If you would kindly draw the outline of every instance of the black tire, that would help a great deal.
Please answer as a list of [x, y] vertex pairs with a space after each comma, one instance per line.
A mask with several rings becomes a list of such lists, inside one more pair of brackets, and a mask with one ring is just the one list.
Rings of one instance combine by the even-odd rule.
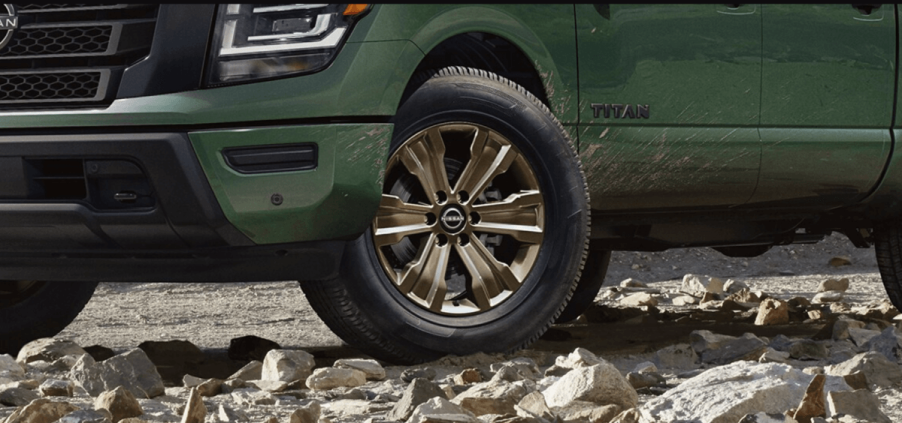
[[874, 233], [876, 258], [882, 281], [886, 291], [892, 303], [898, 310], [902, 311], [902, 226], [898, 223], [891, 223], [876, 227]]
[[6, 353], [15, 356], [23, 345], [35, 339], [54, 336], [75, 319], [93, 295], [98, 282], [62, 282], [0, 281], [0, 289], [3, 293], [0, 297], [0, 346], [0, 354]]
[[[589, 218], [588, 192], [578, 158], [563, 128], [546, 107], [525, 89], [506, 79], [485, 71], [451, 66], [420, 77], [423, 82], [406, 100], [393, 120], [395, 127], [391, 150], [393, 155], [405, 141], [426, 130], [444, 125], [472, 125], [491, 134], [496, 133], [508, 140], [533, 172], [542, 197], [544, 232], [522, 283], [498, 303], [470, 314], [452, 315], [432, 311], [414, 302], [391, 281], [377, 255], [372, 228], [346, 246], [339, 279], [332, 281], [300, 283], [312, 307], [334, 332], [351, 345], [376, 358], [397, 363], [423, 362], [449, 354], [463, 355], [478, 352], [509, 352], [523, 348], [538, 339], [561, 313], [574, 290], [587, 255]], [[436, 303], [460, 305], [445, 290]], [[478, 220], [464, 217], [465, 224], [477, 228]], [[473, 284], [471, 275], [463, 296], [469, 295]], [[421, 243], [419, 249], [431, 249], [433, 244]], [[461, 238], [455, 251], [463, 251]], [[443, 212], [440, 224], [454, 221], [446, 221]], [[481, 200], [472, 199], [473, 208]], [[390, 189], [387, 175], [385, 192]], [[449, 278], [440, 285], [451, 285]]]
[[566, 323], [574, 320], [585, 312], [593, 303], [604, 282], [611, 258], [611, 251], [605, 249], [594, 241], [590, 243], [587, 259], [580, 278], [576, 288], [571, 299], [561, 314], [556, 320], [556, 323]]

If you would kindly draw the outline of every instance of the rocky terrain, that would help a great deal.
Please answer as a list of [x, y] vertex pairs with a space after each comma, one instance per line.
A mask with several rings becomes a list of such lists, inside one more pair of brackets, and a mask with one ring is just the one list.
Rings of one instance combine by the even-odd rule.
[[596, 304], [575, 322], [557, 325], [529, 349], [510, 355], [477, 354], [406, 367], [377, 362], [342, 344], [311, 312], [295, 283], [245, 284], [102, 284], [82, 315], [57, 337], [28, 344], [16, 357], [0, 355], [0, 421], [5, 423], [154, 422], [413, 422], [471, 423], [512, 422], [902, 422], [902, 316], [885, 299], [871, 250], [857, 250], [836, 235], [817, 245], [779, 247], [755, 259], [731, 259], [704, 248], [652, 253], [617, 253]]

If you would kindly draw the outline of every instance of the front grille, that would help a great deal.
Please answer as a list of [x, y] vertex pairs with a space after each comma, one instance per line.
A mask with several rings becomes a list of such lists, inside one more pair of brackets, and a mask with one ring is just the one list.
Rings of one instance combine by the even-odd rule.
[[113, 100], [123, 69], [149, 55], [159, 5], [73, 4], [42, 4], [38, 5], [15, 5], [20, 24], [7, 46], [0, 50], [0, 109], [76, 107], [108, 104]]
[[86, 101], [103, 99], [101, 88], [105, 81], [104, 74], [108, 74], [108, 71], [83, 71], [79, 72], [15, 73], [10, 74], [0, 73], [0, 104], [11, 103], [70, 101]]
[[28, 28], [18, 31], [13, 39], [0, 53], [0, 57], [53, 56], [75, 55], [106, 52], [109, 47], [113, 26], [90, 26], [60, 27]]

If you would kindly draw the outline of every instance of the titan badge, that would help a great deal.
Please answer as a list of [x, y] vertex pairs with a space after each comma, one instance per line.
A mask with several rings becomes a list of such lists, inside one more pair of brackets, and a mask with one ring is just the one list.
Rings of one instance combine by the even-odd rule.
[[593, 110], [593, 117], [598, 118], [603, 111], [604, 118], [615, 118], [619, 119], [626, 118], [634, 119], [638, 118], [649, 119], [649, 105], [609, 104], [590, 103]]
[[[5, 31], [5, 33], [0, 41], [0, 50], [2, 50], [11, 40], [15, 31], [18, 27], [18, 17], [12, 4], [3, 4], [0, 8], [0, 31]], [[7, 14], [3, 14], [4, 10]]]

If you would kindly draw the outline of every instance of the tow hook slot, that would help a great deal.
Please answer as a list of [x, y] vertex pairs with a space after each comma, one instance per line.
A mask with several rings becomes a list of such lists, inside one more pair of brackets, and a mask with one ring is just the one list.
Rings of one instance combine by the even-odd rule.
[[119, 202], [124, 204], [128, 204], [133, 203], [138, 199], [138, 195], [136, 193], [128, 191], [120, 192], [114, 194], [114, 199]]

